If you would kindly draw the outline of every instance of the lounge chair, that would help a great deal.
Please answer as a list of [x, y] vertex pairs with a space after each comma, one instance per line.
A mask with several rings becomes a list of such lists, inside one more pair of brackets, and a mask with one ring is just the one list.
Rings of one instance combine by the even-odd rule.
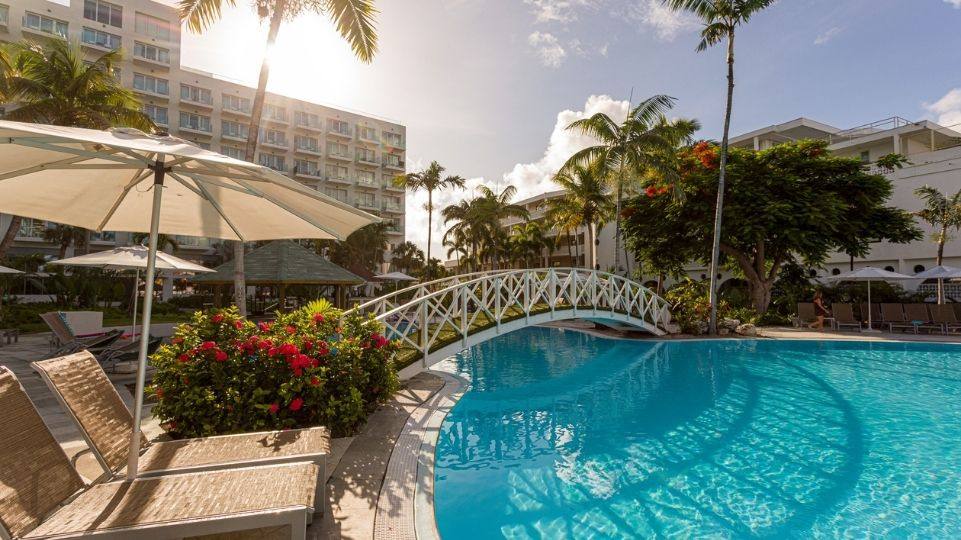
[[832, 306], [833, 315], [838, 329], [845, 326], [857, 327], [859, 331], [862, 328], [862, 324], [860, 320], [854, 316], [853, 309], [853, 305], [850, 303], [834, 303]]
[[[138, 339], [118, 346], [115, 344], [94, 354], [97, 360], [105, 371], [109, 370], [113, 371], [117, 368], [118, 364], [134, 362], [138, 360], [139, 356], [140, 340]], [[148, 355], [152, 354], [158, 349], [164, 338], [149, 336], [147, 352]]]
[[815, 311], [814, 304], [810, 302], [802, 302], [797, 305], [798, 310], [798, 314], [797, 318], [800, 325], [804, 325], [813, 322], [817, 319]]
[[883, 324], [888, 326], [889, 331], [892, 331], [896, 328], [913, 328], [904, 313], [903, 305], [899, 303], [882, 303], [880, 306]]
[[[306, 429], [242, 434], [149, 443], [142, 436], [138, 476], [153, 476], [270, 464], [310, 461], [318, 465], [323, 474], [329, 449], [329, 433], [324, 427]], [[132, 424], [132, 416], [116, 390], [92, 355], [85, 351], [68, 356], [32, 363], [77, 426], [107, 476], [117, 476], [126, 465]], [[317, 486], [317, 496], [322, 500], [326, 476], [321, 476]]]
[[48, 312], [39, 315], [52, 332], [51, 341], [51, 349], [57, 348], [52, 352], [52, 356], [59, 356], [85, 349], [93, 349], [95, 352], [107, 348], [121, 338], [123, 334], [123, 330], [115, 330], [93, 334], [76, 335], [67, 323], [61, 312]]
[[941, 330], [941, 325], [933, 323], [927, 304], [919, 303], [904, 304], [905, 317], [908, 326], [913, 328], [916, 334], [919, 329], [932, 330]]
[[939, 305], [935, 304], [929, 306], [931, 314], [931, 319], [934, 324], [940, 325], [942, 332], [946, 334], [953, 330], [961, 330], [961, 320], [958, 318], [952, 305], [946, 304]]
[[310, 462], [222, 471], [215, 471], [97, 484], [88, 488], [46, 426], [13, 373], [0, 366], [0, 537], [30, 539], [72, 538], [93, 535], [97, 538], [170, 538], [225, 533], [269, 527], [290, 527], [291, 538], [303, 539], [315, 508], [324, 503], [316, 498], [316, 484], [320, 468]]
[[870, 306], [866, 303], [860, 303], [859, 308], [860, 318], [866, 327], [869, 319], [869, 308], [870, 310], [870, 314], [871, 326], [879, 328], [883, 327], [883, 321], [882, 312], [879, 304], [873, 302]]

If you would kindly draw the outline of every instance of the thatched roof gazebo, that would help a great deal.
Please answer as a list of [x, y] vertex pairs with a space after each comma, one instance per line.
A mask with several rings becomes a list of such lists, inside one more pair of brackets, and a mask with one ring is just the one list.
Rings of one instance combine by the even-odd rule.
[[[279, 290], [280, 305], [284, 306], [286, 299], [286, 286], [291, 285], [306, 285], [333, 286], [337, 287], [336, 304], [342, 308], [346, 303], [345, 287], [364, 284], [365, 280], [290, 240], [277, 240], [255, 249], [245, 255], [245, 280], [247, 285], [276, 286]], [[221, 286], [233, 284], [233, 261], [229, 261], [217, 267], [213, 273], [195, 276], [191, 281], [199, 285], [215, 285], [215, 303], [219, 303]]]

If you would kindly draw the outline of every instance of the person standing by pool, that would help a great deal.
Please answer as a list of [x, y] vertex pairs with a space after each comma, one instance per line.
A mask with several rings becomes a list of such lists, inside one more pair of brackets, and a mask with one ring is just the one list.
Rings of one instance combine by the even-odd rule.
[[819, 329], [823, 328], [824, 321], [826, 317], [830, 317], [830, 310], [825, 306], [821, 290], [817, 290], [814, 295], [813, 301], [816, 317], [816, 321], [809, 324], [809, 328], [815, 328]]

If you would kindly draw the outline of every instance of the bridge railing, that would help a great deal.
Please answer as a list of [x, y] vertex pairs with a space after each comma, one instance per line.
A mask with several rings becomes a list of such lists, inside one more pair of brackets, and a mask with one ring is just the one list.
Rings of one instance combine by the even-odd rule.
[[421, 358], [426, 366], [430, 353], [459, 342], [464, 347], [469, 346], [469, 336], [493, 329], [495, 335], [500, 332], [502, 325], [522, 319], [529, 325], [533, 316], [542, 323], [545, 318], [603, 317], [623, 321], [658, 334], [662, 334], [661, 327], [671, 319], [668, 302], [640, 284], [628, 279], [605, 272], [571, 268], [549, 268], [483, 272], [445, 278], [412, 287], [358, 306], [353, 310], [372, 314], [385, 325], [388, 337], [402, 342], [401, 366]]

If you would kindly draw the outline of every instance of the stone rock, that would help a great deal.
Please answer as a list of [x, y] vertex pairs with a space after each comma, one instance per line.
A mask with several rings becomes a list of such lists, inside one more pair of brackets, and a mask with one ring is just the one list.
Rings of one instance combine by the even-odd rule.
[[757, 329], [755, 325], [749, 323], [737, 325], [735, 332], [740, 335], [753, 337], [757, 336]]
[[680, 325], [673, 323], [667, 323], [663, 325], [665, 330], [668, 334], [679, 334], [681, 331]]
[[729, 335], [731, 332], [732, 331], [728, 328], [719, 328], [718, 331], [718, 335]]
[[723, 318], [719, 323], [718, 327], [723, 329], [734, 330], [740, 325], [740, 321], [736, 319]]

